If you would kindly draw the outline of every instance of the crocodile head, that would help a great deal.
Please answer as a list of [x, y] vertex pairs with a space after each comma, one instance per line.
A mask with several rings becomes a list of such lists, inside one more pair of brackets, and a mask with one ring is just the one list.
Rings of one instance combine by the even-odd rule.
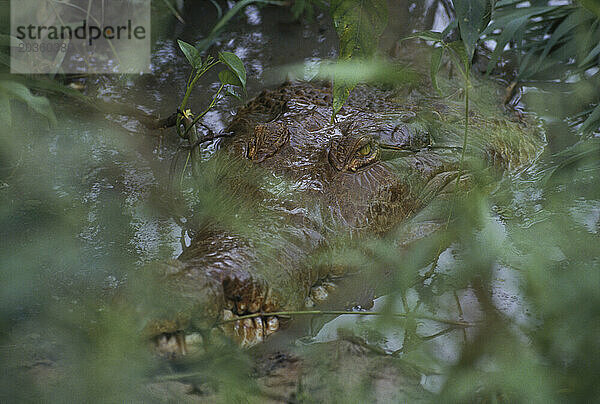
[[[223, 141], [223, 148], [231, 157], [244, 158], [265, 170], [288, 181], [296, 192], [298, 208], [310, 206], [321, 211], [322, 220], [332, 226], [350, 229], [373, 229], [384, 208], [390, 223], [402, 219], [419, 206], [417, 189], [407, 187], [406, 177], [387, 161], [408, 154], [427, 153], [432, 138], [426, 129], [411, 121], [415, 115], [410, 109], [384, 100], [385, 92], [373, 90], [372, 98], [380, 98], [378, 105], [382, 110], [372, 110], [351, 105], [344, 107], [332, 123], [330, 106], [331, 94], [329, 87], [297, 84], [284, 86], [274, 91], [264, 92], [251, 103], [240, 111], [229, 127], [232, 137]], [[376, 229], [380, 231], [385, 228], [380, 226]]]
[[[219, 190], [227, 193], [215, 204], [228, 207], [228, 214], [201, 226], [196, 230], [191, 246], [183, 252], [176, 267], [164, 273], [170, 290], [180, 299], [184, 321], [161, 323], [171, 325], [154, 327], [162, 334], [184, 331], [255, 313], [265, 314], [226, 324], [227, 331], [245, 346], [262, 340], [280, 326], [277, 316], [265, 313], [302, 309], [307, 301], [318, 300], [332, 285], [327, 281], [330, 274], [309, 265], [306, 260], [314, 251], [327, 245], [330, 235], [344, 232], [353, 234], [382, 233], [419, 210], [432, 199], [445, 192], [456, 177], [463, 145], [462, 112], [460, 103], [441, 102], [437, 99], [411, 95], [399, 101], [397, 94], [368, 87], [358, 87], [333, 121], [331, 117], [331, 86], [287, 83], [275, 90], [264, 92], [240, 110], [225, 131], [230, 135], [223, 138], [218, 152], [200, 172], [198, 191], [201, 195]], [[475, 111], [470, 118], [471, 132], [466, 155], [480, 157], [497, 168], [514, 168], [531, 162], [542, 148], [539, 136], [520, 122], [491, 118]], [[241, 228], [228, 219], [245, 213], [248, 220]], [[213, 201], [205, 204], [202, 209], [210, 211]], [[214, 160], [226, 163], [215, 169]]]

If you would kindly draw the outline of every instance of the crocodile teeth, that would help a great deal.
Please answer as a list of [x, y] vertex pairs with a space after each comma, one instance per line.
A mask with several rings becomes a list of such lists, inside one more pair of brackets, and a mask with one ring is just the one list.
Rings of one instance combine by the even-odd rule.
[[265, 324], [265, 336], [269, 336], [275, 332], [279, 329], [279, 321], [277, 317], [275, 316], [270, 316], [272, 317], [267, 317]]
[[[279, 319], [275, 316], [270, 316], [265, 318], [261, 317], [248, 318], [237, 321], [230, 321], [222, 326], [223, 331], [237, 342], [241, 347], [248, 348], [263, 342], [266, 337], [272, 334], [279, 329]], [[223, 310], [223, 321], [234, 320], [238, 317], [230, 310]]]
[[256, 343], [264, 341], [265, 333], [265, 327], [262, 318], [258, 317], [259, 318], [254, 318], [254, 339]]
[[[280, 326], [278, 317], [274, 316], [246, 318], [235, 321], [238, 316], [231, 310], [223, 309], [223, 321], [229, 321], [220, 327], [224, 333], [230, 337], [242, 347], [247, 348], [254, 346], [262, 342], [269, 336], [278, 330]], [[203, 342], [203, 337], [198, 333], [185, 334], [183, 331], [172, 333], [163, 333], [154, 339], [154, 346], [158, 355], [168, 358], [174, 358], [182, 356], [202, 350]]]
[[201, 348], [203, 344], [203, 337], [198, 333], [189, 333], [191, 334], [186, 334], [184, 338], [184, 342], [186, 349], [187, 352], [191, 353], [198, 352]]
[[275, 311], [278, 307], [278, 305], [272, 294], [272, 289], [267, 287], [267, 291], [264, 297], [264, 299], [262, 307], [263, 311], [268, 312]]
[[242, 326], [237, 329], [239, 335], [237, 335], [240, 346], [247, 348], [257, 344], [264, 340], [263, 326], [261, 318], [248, 319], [250, 318], [242, 320]]
[[174, 357], [180, 355], [185, 355], [187, 352], [184, 334], [177, 332], [179, 333], [167, 334], [163, 334], [158, 337], [155, 341], [155, 348], [159, 355], [167, 357]]
[[318, 303], [322, 302], [326, 300], [328, 296], [328, 292], [325, 286], [321, 285], [311, 288], [310, 296], [314, 302]]
[[230, 320], [234, 318], [234, 315], [232, 311], [227, 309], [223, 310], [223, 320], [226, 320], [224, 321]]

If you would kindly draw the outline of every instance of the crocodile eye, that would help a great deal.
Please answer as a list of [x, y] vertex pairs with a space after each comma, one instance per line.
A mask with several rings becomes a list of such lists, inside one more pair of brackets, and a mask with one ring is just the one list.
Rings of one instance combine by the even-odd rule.
[[377, 146], [373, 143], [372, 139], [366, 138], [362, 138], [357, 145], [356, 151], [347, 164], [347, 169], [354, 172], [361, 168], [365, 167], [379, 160], [379, 150]]
[[358, 137], [347, 137], [337, 137], [332, 140], [329, 152], [329, 162], [339, 171], [348, 171], [355, 172], [376, 162], [379, 161], [380, 151], [378, 146], [370, 136]]
[[368, 156], [371, 152], [372, 149], [370, 144], [367, 144], [358, 150], [358, 154], [361, 156]]

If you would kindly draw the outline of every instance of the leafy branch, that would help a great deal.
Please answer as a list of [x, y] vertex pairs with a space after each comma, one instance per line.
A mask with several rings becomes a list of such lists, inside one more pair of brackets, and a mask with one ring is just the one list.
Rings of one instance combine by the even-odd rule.
[[[343, 63], [355, 58], [360, 60], [372, 57], [375, 52], [379, 38], [386, 26], [388, 17], [387, 2], [383, 0], [332, 0], [330, 4], [330, 11], [340, 42], [340, 51], [338, 63]], [[358, 82], [356, 80], [342, 79], [334, 76], [333, 97], [333, 119], [343, 106], [349, 95]]]
[[[471, 85], [470, 77], [471, 71], [471, 65], [476, 45], [482, 33], [490, 23], [495, 0], [455, 0], [456, 20], [449, 24], [443, 32], [427, 31], [416, 33], [404, 39], [420, 39], [433, 42], [434, 49], [431, 54], [430, 73], [432, 86], [442, 96], [437, 80], [444, 54], [448, 54], [461, 73], [464, 81], [464, 132], [462, 149], [455, 184], [454, 198], [458, 197], [458, 190], [464, 169], [464, 165], [469, 133], [469, 96]], [[448, 42], [444, 40], [453, 29], [458, 28], [462, 40]], [[456, 200], [452, 205], [445, 224], [446, 230], [454, 213], [454, 209], [457, 204]], [[442, 250], [439, 246], [435, 259], [431, 266], [430, 272], [435, 270]]]
[[[574, 126], [580, 125], [577, 129], [583, 133], [592, 133], [600, 128], [600, 99], [595, 91], [600, 75], [598, 71], [600, 50], [600, 6], [594, 1], [578, 1], [582, 5], [574, 4], [548, 4], [544, 2], [534, 2], [526, 7], [519, 6], [518, 2], [503, 1], [498, 3], [491, 22], [482, 35], [487, 40], [492, 40], [496, 43], [490, 56], [487, 68], [488, 75], [502, 57], [509, 61], [518, 65], [508, 92], [511, 97], [515, 88], [525, 85], [542, 89], [554, 88], [560, 93], [577, 95], [564, 107]], [[547, 96], [543, 96], [543, 101], [547, 102]]]
[[[190, 145], [190, 149], [187, 160], [188, 162], [197, 151], [197, 146], [201, 143], [196, 132], [196, 124], [225, 96], [232, 96], [238, 99], [242, 99], [234, 89], [241, 88], [245, 93], [246, 89], [246, 71], [242, 61], [233, 53], [229, 52], [219, 52], [218, 59], [208, 56], [203, 59], [198, 49], [192, 45], [179, 39], [178, 42], [179, 46], [189, 63], [192, 67], [192, 71], [187, 81], [185, 94], [179, 107], [176, 124], [178, 135], [188, 141]], [[215, 66], [222, 63], [227, 69], [220, 71], [218, 76], [221, 84], [208, 106], [195, 117], [191, 109], [187, 108], [190, 96], [199, 79]]]

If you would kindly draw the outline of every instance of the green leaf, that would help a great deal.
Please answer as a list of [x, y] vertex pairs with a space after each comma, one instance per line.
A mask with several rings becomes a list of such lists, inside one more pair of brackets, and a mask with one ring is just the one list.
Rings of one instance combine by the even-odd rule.
[[596, 0], [578, 0], [578, 3], [580, 3], [586, 8], [594, 13], [599, 17], [600, 17], [600, 3]]
[[244, 89], [246, 88], [246, 71], [243, 63], [234, 53], [228, 52], [219, 52], [219, 60], [228, 66], [229, 70], [236, 76], [239, 81], [239, 84], [234, 84], [240, 86]]
[[51, 125], [55, 125], [57, 121], [48, 99], [44, 97], [33, 95], [25, 85], [9, 80], [2, 80], [0, 83], [0, 94], [2, 94], [6, 97], [16, 99], [23, 102], [36, 112], [48, 119]]
[[600, 53], [600, 44], [598, 44], [592, 49], [582, 62], [579, 63], [578, 67], [582, 67], [593, 61]]
[[346, 59], [356, 56], [365, 57], [372, 56], [376, 49], [379, 38], [386, 26], [388, 17], [387, 4], [386, 0], [363, 0], [359, 2], [355, 0], [331, 0], [330, 10], [336, 31], [340, 40], [340, 59]]
[[486, 73], [488, 75], [495, 66], [506, 45], [509, 41], [514, 40], [515, 34], [518, 31], [523, 29], [527, 23], [529, 18], [526, 16], [522, 16], [516, 18], [512, 20], [504, 27], [500, 36], [496, 40], [496, 46], [491, 56], [487, 66]]
[[467, 66], [470, 64], [470, 60], [467, 54], [464, 43], [460, 41], [456, 41], [448, 44], [447, 47], [453, 51], [449, 54], [453, 57], [455, 63], [461, 68], [461, 72], [465, 75]]
[[496, 3], [496, 7], [501, 8], [499, 7], [514, 6], [520, 4], [518, 3], [523, 3], [523, 0], [498, 0]]
[[220, 82], [225, 85], [231, 85], [241, 87], [242, 85], [240, 81], [236, 75], [232, 72], [229, 70], [222, 70], [218, 75]]
[[458, 23], [455, 18], [454, 20], [451, 21], [442, 32], [441, 34], [441, 38], [443, 39], [453, 30], [458, 28]]
[[581, 127], [581, 131], [585, 133], [586, 132], [593, 132], [599, 129], [600, 125], [600, 105], [597, 105], [592, 112], [588, 117], [583, 123]]
[[441, 42], [443, 39], [442, 33], [437, 32], [433, 31], [421, 31], [423, 32], [418, 32], [410, 35], [402, 39], [402, 40], [409, 39], [421, 39], [426, 41]]
[[536, 49], [532, 49], [524, 56], [520, 64], [519, 69], [517, 76], [515, 80], [519, 81], [523, 81], [531, 77], [537, 72], [534, 68], [530, 67], [531, 63], [535, 56]]
[[8, 127], [12, 126], [12, 116], [10, 106], [10, 99], [8, 95], [4, 93], [0, 93], [0, 122], [4, 127]]
[[334, 79], [333, 94], [333, 118], [339, 112], [345, 103], [350, 93], [355, 87], [356, 83], [351, 83], [344, 80]]
[[511, 21], [517, 18], [524, 17], [528, 17], [526, 18], [545, 16], [557, 12], [562, 6], [531, 6], [533, 7], [511, 8], [507, 8], [499, 10], [497, 7], [494, 11], [493, 22], [482, 32], [487, 35], [496, 29], [503, 29]]
[[225, 91], [227, 96], [230, 96], [235, 98], [240, 101], [243, 101], [241, 95], [237, 93], [232, 89], [231, 88], [227, 88]]
[[552, 49], [562, 37], [572, 30], [578, 27], [582, 18], [587, 12], [583, 10], [579, 10], [571, 14], [560, 23], [557, 28], [556, 28], [547, 42], [543, 52], [541, 56], [539, 57], [537, 66], [539, 70], [541, 64], [548, 55]]
[[437, 75], [441, 66], [442, 57], [444, 52], [444, 48], [445, 47], [441, 46], [434, 49], [431, 56], [431, 61], [430, 72], [432, 85], [435, 90], [441, 95], [442, 93], [438, 85], [437, 80]]
[[[347, 61], [355, 57], [365, 59], [372, 56], [376, 50], [379, 38], [387, 24], [388, 13], [386, 0], [363, 0], [359, 2], [355, 0], [332, 0], [330, 4], [330, 13], [333, 19], [335, 28], [340, 41], [340, 48], [339, 61]], [[345, 102], [356, 83], [349, 82], [345, 80], [338, 80], [334, 78], [333, 101], [333, 115], [337, 114]]]
[[494, 3], [494, 0], [455, 0], [454, 2], [459, 28], [469, 61], [472, 59], [476, 44], [481, 34], [490, 22]]
[[186, 58], [192, 67], [196, 69], [202, 66], [202, 61], [200, 53], [193, 45], [181, 40], [177, 40], [180, 48], [184, 54]]

